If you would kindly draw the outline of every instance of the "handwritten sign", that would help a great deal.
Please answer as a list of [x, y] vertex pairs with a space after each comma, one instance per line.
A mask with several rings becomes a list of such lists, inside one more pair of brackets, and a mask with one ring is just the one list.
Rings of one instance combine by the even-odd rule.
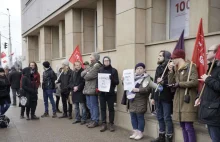
[[127, 90], [131, 92], [132, 90], [135, 86], [134, 83], [135, 85], [134, 80], [134, 70], [132, 69], [128, 69], [126, 70], [123, 71], [124, 82], [123, 80], [124, 86], [124, 90]]
[[110, 74], [100, 73], [98, 73], [98, 90], [102, 92], [109, 92], [110, 90], [111, 82], [110, 77], [109, 79]]

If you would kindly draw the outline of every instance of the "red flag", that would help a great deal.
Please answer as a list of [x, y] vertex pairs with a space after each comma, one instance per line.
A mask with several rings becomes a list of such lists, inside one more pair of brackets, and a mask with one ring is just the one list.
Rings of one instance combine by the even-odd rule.
[[1, 54], [1, 58], [7, 57], [6, 56], [6, 55], [3, 51]]
[[6, 59], [5, 61], [4, 59], [3, 63], [7, 63]]
[[[204, 37], [203, 27], [202, 22], [202, 18], [200, 21], [199, 28], [197, 34], [196, 40], [193, 53], [192, 58], [193, 64], [194, 62], [197, 66], [198, 75], [199, 77], [206, 73], [207, 70], [206, 49]], [[199, 82], [199, 91], [201, 91], [203, 84], [203, 82]]]
[[219, 45], [217, 50], [215, 58], [216, 60], [220, 60], [220, 45]]
[[69, 57], [69, 61], [73, 64], [77, 61], [80, 61], [81, 63], [82, 68], [84, 68], [82, 57], [81, 53], [80, 52], [79, 46], [77, 46], [73, 52], [70, 58]]

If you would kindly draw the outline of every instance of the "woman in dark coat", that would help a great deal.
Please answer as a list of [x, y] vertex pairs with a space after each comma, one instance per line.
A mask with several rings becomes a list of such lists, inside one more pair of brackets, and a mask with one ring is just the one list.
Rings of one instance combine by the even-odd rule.
[[10, 96], [10, 84], [5, 74], [5, 72], [3, 68], [0, 68], [0, 116], [5, 114], [5, 113], [8, 109], [9, 108], [11, 103]]

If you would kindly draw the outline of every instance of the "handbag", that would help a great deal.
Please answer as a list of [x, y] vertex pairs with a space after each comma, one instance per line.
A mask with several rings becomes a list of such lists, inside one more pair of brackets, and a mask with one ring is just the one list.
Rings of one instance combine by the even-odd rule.
[[20, 100], [19, 101], [21, 106], [27, 106], [28, 104], [28, 97], [24, 90], [22, 89], [20, 89]]

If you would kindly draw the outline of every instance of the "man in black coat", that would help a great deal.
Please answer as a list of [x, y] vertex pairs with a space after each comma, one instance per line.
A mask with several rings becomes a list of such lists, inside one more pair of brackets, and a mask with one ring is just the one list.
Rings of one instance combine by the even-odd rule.
[[168, 62], [171, 57], [171, 53], [167, 51], [163, 50], [159, 52], [158, 61], [158, 66], [156, 70], [154, 82], [156, 83], [160, 83], [163, 87], [163, 91], [161, 92], [153, 90], [151, 97], [151, 103], [155, 105], [156, 105], [156, 114], [159, 124], [159, 137], [151, 142], [165, 142], [165, 135], [166, 133], [167, 141], [167, 142], [171, 142], [172, 141], [173, 129], [173, 124], [171, 116], [172, 112], [173, 94], [170, 89], [171, 88], [167, 87], [168, 81], [168, 69], [166, 70], [163, 78], [161, 78], [162, 75], [166, 67]]
[[[74, 69], [75, 69], [72, 74], [70, 81], [70, 85], [69, 86], [71, 90], [72, 94], [72, 102], [75, 103], [75, 121], [72, 123], [75, 124], [81, 122], [81, 126], [82, 125], [86, 123], [87, 116], [86, 107], [86, 98], [82, 91], [83, 91], [84, 85], [85, 85], [85, 81], [83, 77], [81, 77], [81, 73], [83, 70], [81, 66], [81, 62], [78, 61], [74, 63]], [[82, 112], [82, 114], [80, 117], [80, 111], [79, 104], [80, 104]]]
[[8, 76], [9, 80], [10, 84], [11, 82], [11, 87], [13, 95], [13, 101], [12, 105], [15, 106], [16, 106], [16, 99], [17, 93], [19, 96], [20, 85], [21, 73], [16, 70], [14, 66], [13, 68], [12, 66], [11, 71], [9, 74], [9, 78]]
[[107, 102], [109, 113], [109, 129], [112, 133], [115, 129], [114, 128], [114, 119], [115, 113], [114, 108], [114, 104], [116, 100], [116, 96], [115, 89], [116, 87], [119, 83], [118, 73], [116, 69], [111, 66], [111, 59], [107, 56], [106, 55], [103, 59], [103, 67], [100, 68], [99, 73], [111, 74], [109, 76], [109, 77], [111, 81], [111, 84], [109, 92], [100, 92], [100, 101], [101, 111], [102, 127], [100, 131], [101, 132], [103, 132], [107, 130], [106, 119], [106, 104]]
[[[202, 95], [201, 100], [198, 98], [195, 103], [195, 107], [196, 106], [200, 105], [199, 110], [199, 120], [204, 123], [208, 125], [208, 128], [209, 134], [213, 142], [220, 142], [220, 60], [216, 60], [215, 62], [212, 70], [210, 76], [209, 76], [205, 74], [201, 76], [201, 80], [200, 78], [199, 80], [204, 82], [206, 86], [205, 85], [204, 91]], [[218, 48], [220, 48], [220, 45], [213, 45], [208, 49], [207, 58], [207, 60], [211, 63], [207, 64], [209, 65], [208, 72], [210, 68], [213, 60], [214, 60]]]

